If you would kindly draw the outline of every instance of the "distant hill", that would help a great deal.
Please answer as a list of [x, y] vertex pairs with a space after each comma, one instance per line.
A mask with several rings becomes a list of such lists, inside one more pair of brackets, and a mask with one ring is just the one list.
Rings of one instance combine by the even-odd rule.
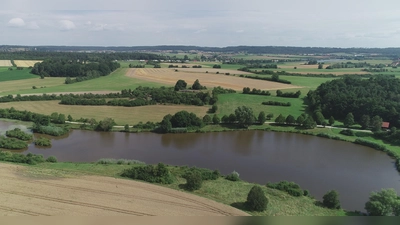
[[112, 46], [105, 47], [97, 46], [6, 46], [0, 46], [0, 51], [36, 51], [55, 52], [57, 51], [68, 52], [66, 51], [75, 52], [81, 51], [86, 52], [128, 52], [149, 51], [153, 52], [172, 51], [178, 52], [179, 51], [187, 52], [192, 51], [226, 53], [235, 53], [244, 52], [250, 54], [332, 54], [339, 53], [356, 55], [357, 54], [374, 54], [383, 55], [400, 56], [400, 48], [336, 48], [314, 47], [297, 47], [275, 46], [239, 46], [217, 47], [184, 46], [171, 45], [151, 46], [114, 47]]

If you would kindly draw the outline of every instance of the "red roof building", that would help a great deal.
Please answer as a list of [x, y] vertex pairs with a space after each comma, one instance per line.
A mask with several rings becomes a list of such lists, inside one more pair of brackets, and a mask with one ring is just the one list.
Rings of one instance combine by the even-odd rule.
[[388, 122], [383, 122], [381, 127], [387, 129], [389, 129], [390, 123]]

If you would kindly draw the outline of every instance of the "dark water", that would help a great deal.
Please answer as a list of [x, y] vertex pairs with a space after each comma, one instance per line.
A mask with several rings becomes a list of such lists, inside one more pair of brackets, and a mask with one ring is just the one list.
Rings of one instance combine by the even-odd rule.
[[[384, 188], [394, 188], [400, 194], [400, 177], [394, 166], [394, 161], [385, 154], [370, 148], [349, 143], [310, 136], [298, 134], [266, 132], [262, 131], [232, 132], [197, 134], [168, 134], [162, 135], [150, 133], [129, 134], [121, 133], [106, 133], [74, 130], [68, 136], [52, 140], [53, 147], [49, 149], [40, 149], [31, 144], [25, 153], [31, 152], [37, 154], [42, 154], [46, 157], [52, 155], [56, 156], [60, 161], [83, 162], [92, 162], [102, 158], [116, 158], [135, 159], [151, 164], [161, 162], [173, 165], [187, 165], [220, 170], [222, 174], [227, 174], [235, 170], [240, 173], [240, 177], [247, 181], [262, 184], [284, 180], [293, 181], [299, 184], [302, 188], [310, 190], [311, 194], [319, 199], [329, 190], [335, 189], [339, 192], [342, 205], [345, 209], [362, 211], [371, 191], [378, 191]], [[0, 122], [0, 128], [6, 128], [10, 123]]]

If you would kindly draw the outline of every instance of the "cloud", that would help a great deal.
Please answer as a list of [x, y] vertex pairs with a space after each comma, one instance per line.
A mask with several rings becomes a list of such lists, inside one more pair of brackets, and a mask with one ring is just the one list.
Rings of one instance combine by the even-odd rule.
[[88, 21], [84, 24], [88, 26], [92, 24], [92, 22], [90, 21]]
[[207, 29], [201, 29], [194, 32], [195, 33], [200, 33], [207, 32]]
[[76, 28], [75, 24], [72, 21], [68, 20], [63, 20], [59, 21], [60, 26], [60, 30], [65, 31], [72, 30]]
[[25, 26], [25, 23], [23, 19], [19, 18], [15, 18], [11, 19], [8, 23], [8, 26], [13, 27], [21, 27]]
[[243, 33], [245, 31], [243, 30], [236, 30], [237, 33]]
[[93, 31], [102, 31], [107, 29], [107, 24], [98, 24], [94, 25], [90, 30]]
[[28, 22], [27, 24], [27, 28], [30, 29], [34, 30], [39, 29], [40, 29], [40, 28], [36, 22]]

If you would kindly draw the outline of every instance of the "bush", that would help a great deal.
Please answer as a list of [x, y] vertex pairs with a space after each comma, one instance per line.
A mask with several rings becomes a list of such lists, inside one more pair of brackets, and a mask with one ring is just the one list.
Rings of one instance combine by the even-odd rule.
[[283, 181], [276, 183], [267, 183], [267, 187], [283, 191], [289, 194], [290, 195], [297, 197], [302, 196], [304, 195], [304, 191], [301, 189], [299, 185], [293, 182]]
[[350, 129], [348, 129], [340, 131], [340, 135], [341, 134], [348, 136], [355, 136], [355, 135], [354, 131]]
[[[214, 180], [218, 179], [221, 175], [219, 171], [217, 170], [212, 171], [212, 170], [201, 168], [194, 167], [187, 169], [185, 172], [185, 174], [196, 172], [200, 173], [202, 180]], [[184, 174], [183, 177], [185, 176]]]
[[16, 139], [12, 138], [8, 138], [0, 137], [0, 148], [8, 149], [12, 150], [16, 150], [23, 149], [29, 146], [28, 145], [26, 142]]
[[249, 209], [253, 211], [257, 211], [261, 212], [267, 209], [268, 202], [269, 202], [260, 186], [253, 186], [249, 193], [248, 194], [246, 204], [249, 208]]
[[39, 133], [45, 134], [53, 136], [61, 136], [68, 133], [69, 131], [69, 129], [68, 128], [55, 126], [53, 125], [43, 126], [39, 124], [34, 124], [33, 129], [34, 132]]
[[42, 163], [45, 161], [42, 155], [35, 155], [31, 153], [29, 153], [26, 155], [25, 155], [18, 153], [13, 153], [5, 151], [0, 151], [0, 161], [4, 161], [17, 163], [21, 163], [33, 165], [40, 163]]
[[202, 185], [202, 181], [203, 181], [201, 173], [197, 170], [192, 171], [188, 172], [182, 177], [186, 179], [186, 183], [185, 188], [190, 191], [192, 191], [200, 189]]
[[126, 169], [122, 172], [121, 176], [126, 177], [133, 179], [141, 180], [152, 183], [170, 184], [173, 183], [173, 178], [168, 169], [164, 164], [160, 163], [156, 166], [150, 165], [135, 167], [129, 168], [131, 169]]
[[26, 132], [21, 131], [21, 129], [17, 128], [16, 128], [13, 130], [6, 131], [6, 136], [9, 137], [16, 138], [23, 141], [28, 141], [32, 139], [33, 137], [33, 135], [25, 133]]
[[240, 181], [239, 174], [238, 172], [234, 171], [233, 172], [225, 177], [227, 180], [234, 181]]
[[37, 146], [42, 146], [44, 147], [51, 146], [51, 140], [48, 139], [43, 137], [41, 137], [37, 139], [34, 142], [34, 144]]
[[49, 156], [46, 160], [46, 162], [55, 163], [57, 163], [57, 158], [54, 156]]
[[340, 209], [341, 205], [340, 207], [339, 195], [337, 191], [333, 190], [328, 192], [323, 196], [323, 205], [328, 208], [333, 209]]
[[146, 163], [136, 160], [120, 159], [115, 159], [103, 158], [105, 159], [101, 159], [96, 162], [98, 164], [111, 164], [128, 165], [140, 164], [144, 164]]

